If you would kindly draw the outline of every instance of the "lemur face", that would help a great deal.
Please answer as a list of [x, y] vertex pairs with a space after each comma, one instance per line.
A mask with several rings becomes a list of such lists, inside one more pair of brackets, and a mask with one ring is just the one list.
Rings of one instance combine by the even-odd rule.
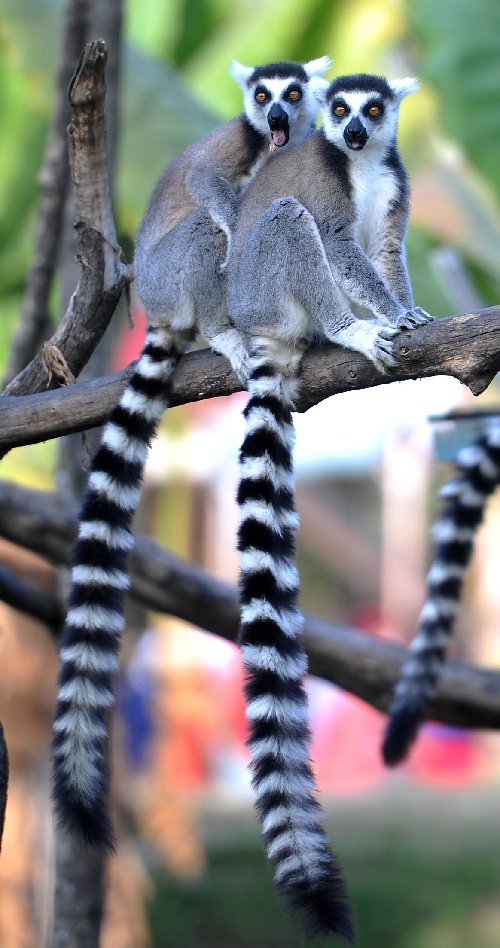
[[245, 112], [249, 121], [257, 131], [269, 138], [276, 148], [285, 147], [290, 140], [295, 143], [305, 138], [314, 123], [318, 109], [318, 103], [312, 91], [309, 80], [315, 76], [315, 89], [322, 85], [326, 90], [327, 82], [319, 78], [329, 67], [330, 61], [326, 56], [303, 65], [285, 62], [256, 67], [245, 67], [233, 60], [231, 73], [243, 90]]
[[377, 145], [386, 149], [395, 140], [399, 109], [402, 98], [419, 87], [416, 79], [395, 80], [391, 82], [379, 77], [363, 74], [359, 75], [340, 77], [333, 81], [326, 91], [319, 89], [315, 94], [320, 103], [323, 116], [324, 131], [326, 138], [347, 154]]

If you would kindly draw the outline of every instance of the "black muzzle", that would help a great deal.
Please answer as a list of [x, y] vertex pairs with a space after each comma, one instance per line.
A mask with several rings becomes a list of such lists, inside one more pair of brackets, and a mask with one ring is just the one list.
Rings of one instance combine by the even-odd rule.
[[271, 133], [272, 141], [276, 147], [282, 147], [288, 143], [289, 139], [289, 118], [287, 113], [279, 104], [275, 103], [271, 107], [267, 115], [268, 122]]
[[353, 150], [361, 150], [365, 145], [368, 139], [368, 135], [366, 129], [357, 117], [351, 120], [344, 130], [344, 138], [348, 147]]

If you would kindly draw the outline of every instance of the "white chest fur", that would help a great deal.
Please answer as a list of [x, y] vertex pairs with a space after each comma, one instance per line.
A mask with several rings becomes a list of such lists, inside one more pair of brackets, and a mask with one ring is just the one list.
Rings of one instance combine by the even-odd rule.
[[350, 177], [356, 214], [355, 239], [371, 259], [378, 253], [386, 230], [386, 219], [392, 203], [397, 198], [398, 188], [396, 177], [392, 169], [385, 164], [380, 153], [368, 150], [352, 154], [350, 164]]

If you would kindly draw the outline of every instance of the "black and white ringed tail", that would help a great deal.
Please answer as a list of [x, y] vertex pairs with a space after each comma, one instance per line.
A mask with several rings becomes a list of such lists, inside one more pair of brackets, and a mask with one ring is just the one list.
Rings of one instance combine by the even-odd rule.
[[114, 704], [114, 682], [118, 668], [118, 652], [124, 625], [124, 604], [129, 582], [128, 557], [133, 546], [132, 521], [141, 496], [141, 484], [148, 451], [163, 413], [170, 401], [170, 380], [173, 368], [186, 346], [186, 333], [150, 327], [137, 366], [103, 432], [100, 446], [93, 461], [79, 520], [79, 535], [74, 549], [70, 596], [62, 646], [56, 713], [53, 728], [53, 798], [57, 817], [62, 827], [86, 842], [112, 849], [114, 837], [109, 812], [107, 744], [111, 712]]
[[238, 497], [241, 517], [238, 546], [241, 553], [240, 593], [241, 597], [241, 648], [246, 677], [245, 690], [253, 787], [267, 855], [272, 866], [277, 889], [293, 911], [297, 912], [306, 936], [334, 934], [353, 940], [353, 924], [345, 883], [336, 857], [331, 850], [323, 826], [310, 759], [310, 736], [304, 678], [308, 665], [299, 637], [304, 623], [297, 605], [299, 579], [295, 563], [295, 536], [299, 524], [294, 501], [293, 447], [295, 438], [292, 415], [299, 389], [298, 370], [301, 356], [297, 349], [261, 336], [253, 340], [250, 350], [249, 398], [245, 411], [246, 429], [240, 453], [240, 478]]
[[456, 464], [457, 469], [455, 478], [446, 484], [440, 493], [445, 502], [441, 515], [433, 528], [436, 544], [433, 562], [427, 578], [427, 598], [420, 615], [418, 633], [410, 646], [410, 654], [403, 667], [400, 679], [396, 686], [382, 747], [384, 761], [389, 765], [396, 765], [406, 757], [426, 717], [437, 686], [437, 682], [445, 657], [459, 607], [464, 577], [472, 555], [475, 536], [482, 521], [487, 500], [500, 481], [500, 425], [497, 420], [480, 440], [460, 451]]

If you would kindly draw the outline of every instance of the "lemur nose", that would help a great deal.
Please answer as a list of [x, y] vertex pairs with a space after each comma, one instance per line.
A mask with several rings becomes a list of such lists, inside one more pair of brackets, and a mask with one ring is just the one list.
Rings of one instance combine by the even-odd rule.
[[346, 132], [353, 137], [358, 137], [362, 136], [365, 130], [360, 120], [356, 117], [350, 121], [346, 128]]
[[270, 109], [267, 118], [271, 127], [273, 123], [282, 122], [288, 118], [287, 114], [284, 110], [278, 103], [274, 103]]

